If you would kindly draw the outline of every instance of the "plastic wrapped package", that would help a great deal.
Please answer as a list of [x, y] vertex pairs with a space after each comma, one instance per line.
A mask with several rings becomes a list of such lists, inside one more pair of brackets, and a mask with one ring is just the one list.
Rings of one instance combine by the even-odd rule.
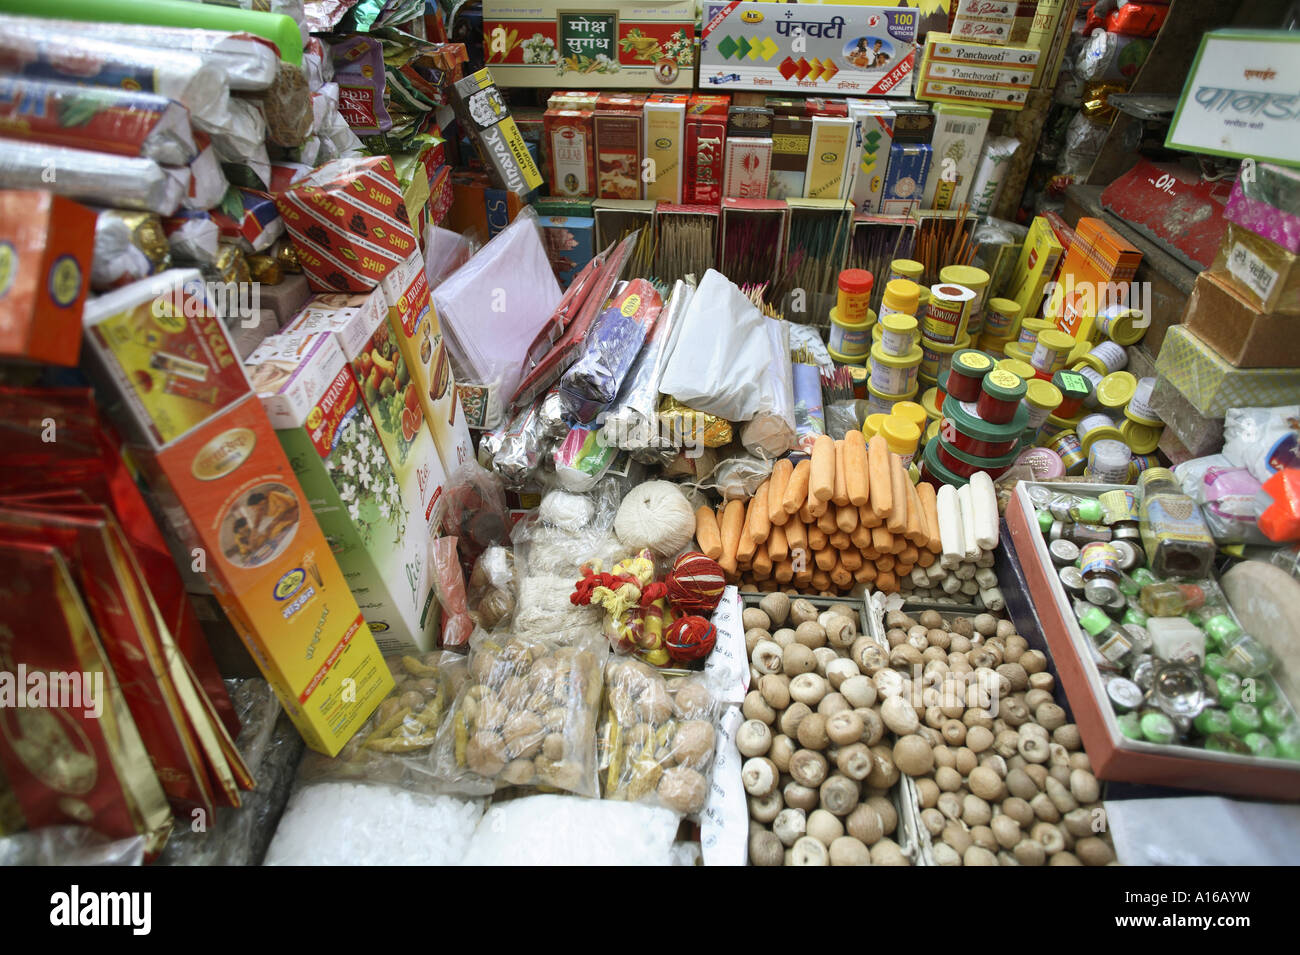
[[122, 286], [165, 270], [171, 266], [171, 249], [160, 218], [152, 213], [108, 209], [100, 212], [96, 220], [91, 286], [96, 291], [105, 291]]
[[772, 460], [746, 455], [734, 455], [720, 459], [710, 473], [699, 479], [696, 487], [715, 490], [726, 500], [740, 500], [747, 501], [756, 493], [759, 486], [770, 476], [773, 465]]
[[267, 124], [261, 105], [255, 100], [235, 99], [230, 102], [229, 120], [222, 129], [210, 132], [217, 158], [223, 163], [228, 178], [232, 178], [231, 166], [244, 167], [257, 181], [243, 181], [236, 184], [258, 189], [266, 189], [270, 183], [270, 161], [266, 146]]
[[492, 468], [510, 488], [521, 488], [533, 478], [541, 461], [544, 448], [549, 444], [548, 431], [542, 420], [543, 405], [549, 401], [558, 405], [559, 398], [557, 390], [553, 389], [529, 405], [519, 410], [505, 428], [499, 439], [498, 448], [492, 460]]
[[601, 765], [605, 798], [661, 805], [681, 815], [697, 815], [704, 807], [708, 796], [715, 752], [715, 726], [719, 705], [703, 676], [682, 671], [661, 672], [641, 661], [622, 658], [612, 660], [606, 667], [607, 700]]
[[163, 26], [152, 24], [144, 25], [87, 21], [22, 18], [27, 26], [47, 29], [62, 34], [76, 34], [127, 45], [149, 47], [200, 54], [207, 63], [219, 67], [227, 78], [231, 91], [254, 91], [267, 89], [274, 81], [280, 60], [274, 45], [268, 40], [245, 33]]
[[0, 867], [19, 866], [138, 866], [143, 864], [145, 841], [143, 836], [114, 840], [94, 830], [79, 826], [45, 826], [35, 830], [19, 832], [0, 838]]
[[526, 209], [467, 261], [438, 285], [431, 295], [453, 360], [466, 379], [477, 384], [492, 385], [504, 396], [514, 395], [527, 359], [528, 348], [546, 324], [562, 294], [549, 263], [535, 213]]
[[430, 563], [435, 591], [443, 614], [441, 624], [441, 646], [446, 647], [460, 647], [466, 645], [476, 623], [468, 612], [466, 591], [463, 572], [458, 557], [456, 537], [440, 537], [429, 541]]
[[375, 712], [334, 759], [312, 751], [305, 754], [297, 772], [300, 785], [324, 782], [366, 782], [393, 785], [409, 791], [432, 794], [444, 791], [434, 762], [434, 748], [438, 731], [454, 700], [468, 676], [466, 656], [445, 650], [417, 655], [391, 656], [384, 658], [397, 684], [393, 692], [381, 702]]
[[572, 492], [582, 492], [590, 490], [597, 484], [610, 468], [619, 452], [617, 448], [605, 443], [603, 431], [575, 425], [553, 451], [553, 460], [556, 480], [562, 489]]
[[258, 788], [243, 795], [240, 809], [218, 808], [215, 819], [203, 830], [195, 831], [189, 826], [179, 826], [173, 831], [159, 863], [169, 865], [260, 865], [290, 794], [296, 770], [305, 749], [301, 736], [287, 717], [267, 680], [256, 678], [226, 681], [230, 697], [242, 726], [235, 744], [256, 779]]
[[1235, 465], [1225, 456], [1221, 454], [1188, 460], [1172, 468], [1184, 492], [1198, 504], [1216, 542], [1220, 544], [1267, 544], [1268, 540], [1258, 528], [1259, 517], [1269, 502], [1260, 485], [1247, 468]]
[[449, 717], [438, 734], [437, 750], [439, 769], [455, 789], [473, 796], [509, 786], [543, 786], [592, 797], [598, 796], [596, 745], [596, 727], [608, 649], [602, 638], [581, 637], [571, 641], [561, 637], [546, 640], [477, 631], [471, 641], [469, 677], [458, 694]]
[[1096, 122], [1081, 111], [1071, 120], [1067, 129], [1065, 147], [1059, 165], [1059, 172], [1064, 175], [1078, 177], [1088, 173], [1101, 149], [1110, 128], [1109, 123]]
[[1225, 413], [1223, 454], [1234, 464], [1244, 467], [1262, 484], [1281, 468], [1296, 467], [1300, 462], [1300, 428], [1296, 428], [1296, 421], [1300, 419], [1300, 406], [1292, 405], [1267, 408], [1231, 408]]
[[627, 282], [599, 314], [583, 340], [577, 358], [561, 377], [560, 390], [565, 413], [570, 418], [584, 424], [595, 422], [600, 414], [616, 399], [647, 337], [651, 333], [662, 309], [662, 298], [652, 284], [643, 278]]
[[682, 325], [661, 383], [661, 390], [694, 409], [734, 422], [747, 422], [742, 431], [742, 440], [751, 451], [757, 448], [774, 457], [790, 449], [795, 437], [788, 332], [781, 321], [765, 317], [735, 285], [711, 268], [701, 281], [682, 320]]
[[449, 534], [457, 537], [460, 559], [465, 566], [470, 566], [487, 547], [506, 543], [509, 539], [509, 525], [504, 491], [500, 479], [474, 462], [469, 462], [450, 475], [446, 487], [446, 512], [443, 524]]
[[31, 78], [0, 76], [0, 130], [5, 138], [149, 159], [161, 164], [186, 165], [198, 155], [187, 111], [178, 103], [159, 95]]
[[87, 151], [0, 139], [0, 188], [47, 190], [66, 197], [94, 204], [170, 215], [175, 212], [186, 192], [189, 178], [188, 169], [182, 178], [150, 159], [125, 157]]
[[259, 98], [266, 123], [268, 141], [282, 147], [291, 148], [299, 146], [313, 130], [316, 121], [307, 75], [301, 66], [280, 62], [278, 67], [275, 80]]
[[355, 4], [356, 0], [304, 0], [304, 17], [307, 28], [314, 33], [331, 33], [351, 7]]
[[163, 49], [128, 44], [79, 33], [61, 32], [42, 19], [0, 16], [0, 58], [7, 71], [18, 75], [118, 88], [129, 85], [143, 92], [154, 93], [179, 102], [189, 110], [191, 121], [204, 130], [221, 128], [229, 118], [230, 84], [222, 68], [196, 53], [171, 48]]
[[207, 134], [196, 130], [195, 139], [200, 152], [189, 165], [190, 176], [186, 194], [182, 201], [183, 208], [195, 210], [208, 210], [220, 203], [228, 189], [229, 185], [216, 150]]
[[[299, 155], [300, 161], [310, 165], [318, 165], [341, 158], [358, 158], [363, 155], [363, 145], [359, 137], [354, 133], [336, 105], [332, 110], [327, 111], [325, 123], [316, 131], [315, 140], [309, 136], [305, 141]], [[315, 156], [309, 160], [307, 149], [314, 148]]]
[[1269, 497], [1270, 503], [1261, 515], [1259, 529], [1272, 542], [1288, 542], [1300, 539], [1300, 469], [1287, 468], [1277, 472], [1263, 484], [1263, 490]]
[[349, 96], [340, 100], [340, 108], [351, 129], [360, 137], [385, 132], [392, 128], [392, 121], [386, 109], [384, 93], [386, 78], [383, 47], [377, 39], [366, 35], [359, 34], [345, 37], [330, 45], [330, 54], [339, 87], [349, 90]]
[[322, 866], [450, 866], [462, 861], [486, 806], [483, 801], [408, 792], [388, 786], [356, 783], [319, 783], [296, 790], [266, 855], [264, 865], [283, 866], [317, 865]]
[[674, 840], [680, 823], [679, 816], [663, 808], [623, 802], [581, 799], [562, 795], [533, 795], [496, 804], [481, 819], [462, 862], [468, 866], [668, 866], [674, 863]]
[[677, 328], [694, 292], [694, 286], [678, 280], [626, 378], [617, 399], [604, 415], [603, 427], [606, 443], [632, 452], [633, 458], [646, 464], [663, 464], [675, 456], [677, 448], [667, 431], [661, 427], [658, 409], [661, 397], [659, 386]]
[[486, 548], [475, 563], [467, 585], [467, 599], [468, 611], [476, 624], [486, 630], [492, 630], [510, 623], [515, 612], [517, 586], [514, 554], [509, 548], [498, 546]]

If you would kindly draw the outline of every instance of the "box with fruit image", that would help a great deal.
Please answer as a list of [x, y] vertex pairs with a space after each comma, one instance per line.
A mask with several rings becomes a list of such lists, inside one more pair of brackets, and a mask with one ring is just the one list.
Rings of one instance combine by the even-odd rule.
[[[86, 303], [88, 368], [115, 414], [129, 454], [171, 528], [177, 533], [237, 632], [309, 746], [328, 755], [337, 754], [393, 686], [392, 678], [260, 403], [249, 392], [249, 382], [197, 271], [175, 270], [134, 284]], [[212, 392], [177, 394], [166, 389], [180, 370], [199, 376]]]
[[452, 479], [459, 468], [475, 458], [466, 416], [460, 401], [437, 316], [430, 299], [430, 293], [421, 256], [416, 253], [385, 277], [381, 285], [388, 307], [388, 324], [418, 390], [420, 403], [447, 476]]
[[386, 654], [425, 651], [437, 644], [435, 600], [428, 571], [428, 537], [417, 516], [406, 504], [396, 473], [361, 396], [362, 389], [332, 332], [271, 335], [248, 359], [249, 376], [346, 579], [380, 649]]

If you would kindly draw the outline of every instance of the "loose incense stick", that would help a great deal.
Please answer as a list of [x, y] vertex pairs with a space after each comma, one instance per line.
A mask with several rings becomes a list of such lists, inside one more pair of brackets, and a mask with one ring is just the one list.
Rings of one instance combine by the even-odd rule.
[[717, 216], [712, 214], [664, 213], [659, 216], [659, 232], [657, 262], [655, 272], [657, 276], [667, 282], [672, 282], [689, 274], [702, 277], [705, 271], [714, 267], [715, 257]]
[[[786, 268], [773, 300], [782, 301], [795, 290], [802, 290], [806, 309], [796, 320], [815, 325], [826, 325], [830, 320], [816, 308], [815, 297], [832, 293], [843, 262], [848, 238], [846, 223], [850, 220], [841, 209], [817, 210], [794, 208], [791, 212]], [[828, 220], [832, 215], [835, 221], [833, 227]]]
[[954, 215], [918, 215], [913, 257], [924, 266], [924, 284], [933, 284], [939, 282], [939, 271], [946, 266], [955, 264], [968, 265], [973, 260], [977, 247], [973, 240], [974, 221], [968, 218], [969, 205], [963, 204]]
[[722, 243], [724, 252], [721, 271], [726, 277], [739, 286], [754, 285], [770, 281], [779, 267], [780, 253], [781, 217], [769, 212], [751, 214], [732, 211], [728, 217]]

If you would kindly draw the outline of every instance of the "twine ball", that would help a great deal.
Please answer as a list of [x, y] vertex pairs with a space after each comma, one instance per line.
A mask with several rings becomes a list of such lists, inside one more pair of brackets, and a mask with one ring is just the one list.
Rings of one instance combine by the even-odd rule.
[[543, 523], [571, 531], [579, 531], [591, 524], [594, 516], [594, 506], [590, 497], [561, 490], [552, 490], [543, 497], [539, 509], [539, 516]]
[[697, 660], [709, 654], [716, 643], [717, 631], [713, 624], [704, 618], [697, 616], [685, 616], [674, 621], [665, 633], [665, 645], [671, 658], [675, 661], [681, 663]]
[[669, 599], [673, 606], [681, 612], [689, 614], [710, 615], [717, 607], [723, 595], [726, 585], [725, 573], [717, 562], [698, 552], [690, 552], [679, 557], [665, 580]]
[[695, 531], [694, 512], [689, 502], [677, 485], [664, 481], [648, 481], [633, 488], [624, 498], [615, 517], [614, 530], [620, 541], [633, 551], [647, 548], [659, 556], [671, 556], [689, 547]]

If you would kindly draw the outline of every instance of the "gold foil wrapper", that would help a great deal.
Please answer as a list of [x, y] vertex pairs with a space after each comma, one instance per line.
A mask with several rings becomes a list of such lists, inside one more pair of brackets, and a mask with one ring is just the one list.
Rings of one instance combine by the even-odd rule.
[[248, 261], [243, 250], [233, 241], [223, 240], [219, 244], [218, 254], [213, 268], [223, 282], [232, 283], [246, 283], [251, 281], [251, 275]]
[[247, 255], [247, 261], [252, 281], [273, 285], [279, 284], [283, 279], [283, 269], [273, 256], [265, 254]]
[[287, 240], [282, 240], [273, 250], [273, 254], [276, 261], [283, 273], [300, 273], [301, 269], [296, 248]]
[[1108, 98], [1111, 94], [1123, 94], [1127, 88], [1124, 84], [1096, 81], [1085, 84], [1082, 99], [1082, 112], [1091, 119], [1103, 123], [1110, 123], [1117, 114], [1117, 109], [1109, 103]]
[[672, 440], [680, 445], [689, 444], [712, 448], [728, 445], [734, 437], [731, 422], [716, 416], [697, 411], [669, 397], [664, 397], [660, 409], [660, 419], [670, 425]]

